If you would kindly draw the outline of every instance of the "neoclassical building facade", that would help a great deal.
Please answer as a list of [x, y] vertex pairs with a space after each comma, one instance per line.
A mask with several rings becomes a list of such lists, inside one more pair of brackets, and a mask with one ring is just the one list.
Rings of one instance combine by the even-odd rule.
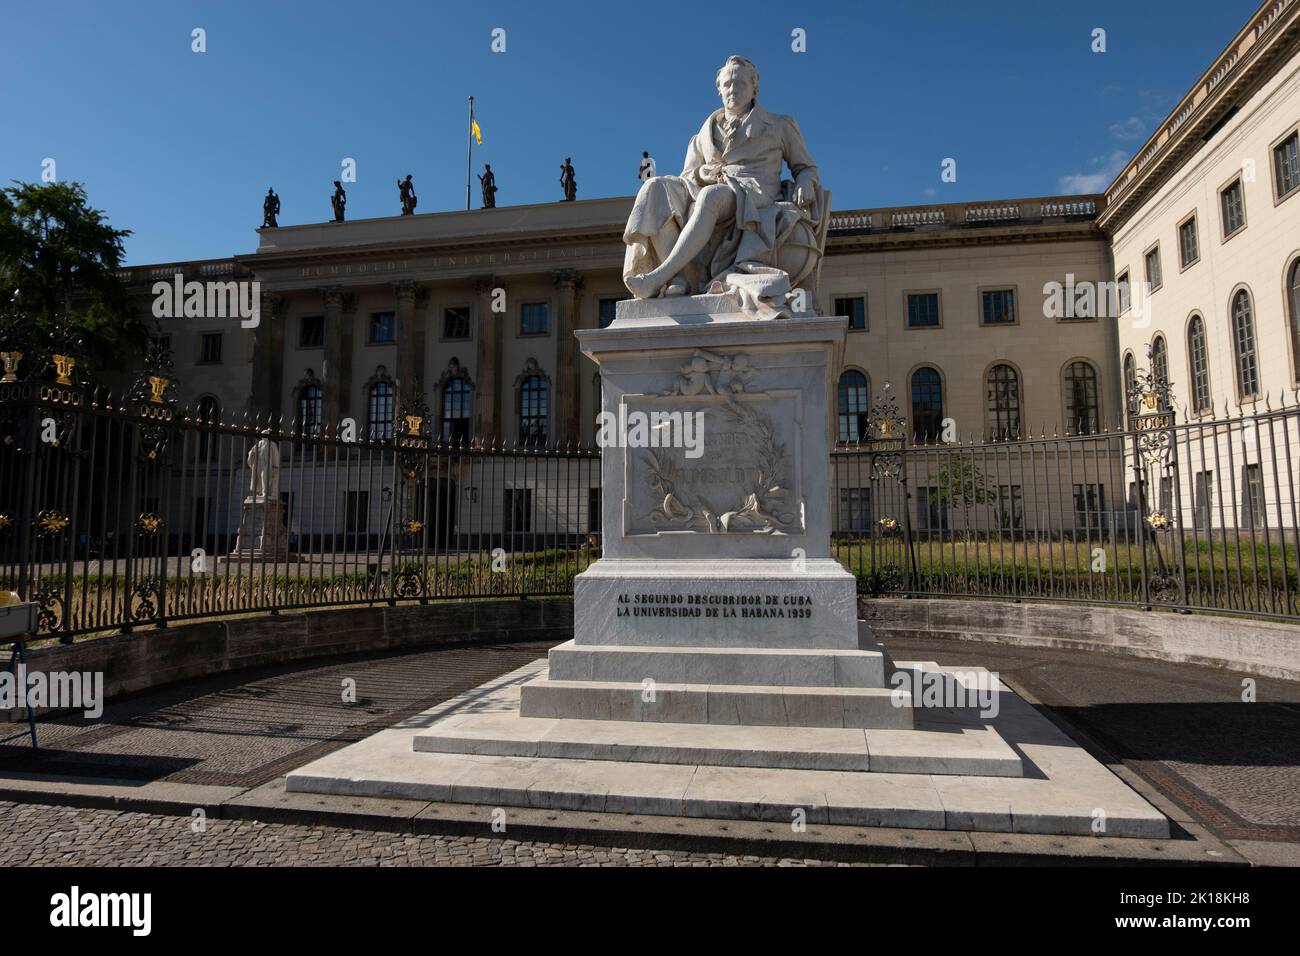
[[[1092, 436], [1121, 426], [1131, 414], [1129, 388], [1141, 369], [1156, 366], [1173, 382], [1171, 409], [1186, 422], [1261, 408], [1300, 385], [1300, 0], [1271, 0], [1252, 16], [1104, 194], [834, 212], [814, 303], [822, 313], [847, 316], [849, 329], [835, 383], [834, 438], [850, 446], [863, 436], [868, 409], [888, 384], [917, 444], [985, 443], [1043, 435]], [[573, 331], [609, 323], [622, 297], [623, 230], [633, 198], [602, 199], [261, 228], [255, 252], [217, 260], [138, 266], [122, 272], [147, 313], [157, 281], [259, 282], [262, 316], [253, 329], [234, 318], [161, 318], [159, 332], [172, 347], [182, 403], [207, 420], [250, 414], [307, 432], [330, 434], [350, 426], [363, 436], [390, 437], [396, 410], [417, 395], [428, 405], [432, 435], [445, 441], [540, 447], [593, 444], [600, 393], [598, 369], [579, 351]], [[1027, 513], [1133, 510], [1134, 492], [1122, 449], [1088, 475], [1064, 474], [1052, 495], [1075, 500], [1065, 507], [1006, 478], [996, 493]], [[1197, 507], [1228, 480], [1230, 504], [1259, 478], [1263, 446], [1255, 445], [1228, 469], [1200, 460], [1160, 483], [1160, 505]], [[866, 489], [840, 487], [838, 527], [866, 526], [873, 511], [856, 506]], [[1285, 494], [1263, 488], [1243, 500], [1242, 513], [1281, 515]]]

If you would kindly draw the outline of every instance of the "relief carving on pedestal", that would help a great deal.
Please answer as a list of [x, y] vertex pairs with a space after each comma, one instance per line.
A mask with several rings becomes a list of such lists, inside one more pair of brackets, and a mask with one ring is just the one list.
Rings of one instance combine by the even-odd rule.
[[[802, 515], [792, 501], [790, 457], [773, 418], [760, 408], [768, 404], [769, 393], [748, 388], [756, 373], [747, 354], [722, 355], [698, 349], [682, 367], [670, 388], [662, 392], [661, 397], [717, 398], [703, 406], [707, 421], [711, 417], [718, 435], [711, 458], [696, 463], [665, 448], [648, 448], [642, 458], [649, 471], [646, 480], [658, 504], [642, 519], [658, 530], [710, 533], [803, 533]], [[707, 453], [710, 443], [706, 432], [702, 439]], [[683, 408], [681, 415], [696, 414]]]

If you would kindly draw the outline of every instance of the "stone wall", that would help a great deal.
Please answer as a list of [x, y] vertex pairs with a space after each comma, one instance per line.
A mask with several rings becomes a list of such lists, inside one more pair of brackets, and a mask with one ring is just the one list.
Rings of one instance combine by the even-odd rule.
[[860, 599], [860, 615], [871, 624], [873, 636], [887, 645], [891, 636], [922, 639], [932, 637], [1043, 647], [1056, 647], [1100, 651], [1168, 661], [1200, 664], [1284, 679], [1300, 680], [1300, 625], [1229, 617], [1059, 604], [940, 599]]
[[[572, 600], [510, 600], [329, 610], [202, 622], [28, 650], [29, 671], [103, 672], [106, 700], [183, 680], [243, 669], [329, 656], [447, 644], [553, 640], [558, 643], [572, 636]], [[10, 719], [25, 719], [25, 712], [15, 712]]]

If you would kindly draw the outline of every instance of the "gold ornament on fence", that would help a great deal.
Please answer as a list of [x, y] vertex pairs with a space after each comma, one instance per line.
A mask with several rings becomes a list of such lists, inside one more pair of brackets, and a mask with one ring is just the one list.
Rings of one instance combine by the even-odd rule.
[[405, 525], [406, 531], [411, 534], [418, 534], [422, 531], [424, 526], [422, 522], [414, 519], [407, 521]]
[[153, 514], [149, 513], [140, 515], [137, 521], [139, 527], [141, 531], [147, 534], [152, 534], [156, 533], [163, 523], [161, 518]]
[[419, 435], [423, 419], [422, 416], [408, 414], [404, 416], [406, 422], [408, 435]]
[[1151, 528], [1156, 531], [1163, 531], [1168, 530], [1171, 524], [1171, 519], [1164, 511], [1155, 511], [1145, 517], [1144, 521]]
[[41, 513], [38, 519], [38, 526], [42, 534], [56, 534], [61, 532], [70, 524], [70, 519], [65, 515], [52, 511]]
[[888, 532], [896, 531], [898, 527], [898, 521], [891, 517], [882, 517], [877, 521], [881, 528]]
[[56, 383], [62, 385], [72, 385], [71, 377], [76, 365], [76, 361], [75, 357], [58, 354], [52, 356], [55, 365], [56, 373]]
[[0, 378], [0, 382], [13, 382], [17, 381], [17, 370], [24, 354], [20, 351], [8, 351], [4, 352], [0, 352], [0, 361], [2, 361], [4, 374]]
[[151, 391], [150, 402], [161, 404], [164, 402], [164, 393], [170, 381], [166, 376], [151, 375], [146, 378]]

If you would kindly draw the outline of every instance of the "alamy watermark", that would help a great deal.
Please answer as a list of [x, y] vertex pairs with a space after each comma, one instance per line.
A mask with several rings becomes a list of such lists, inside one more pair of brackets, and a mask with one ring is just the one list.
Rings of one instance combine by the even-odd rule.
[[638, 410], [629, 411], [625, 405], [620, 405], [618, 413], [603, 410], [597, 417], [597, 443], [600, 448], [684, 448], [686, 459], [697, 459], [703, 456], [704, 426], [704, 412], [658, 411], [646, 412]]
[[29, 671], [21, 662], [14, 671], [0, 671], [0, 710], [11, 710], [17, 708], [47, 708], [61, 710], [81, 710], [86, 719], [96, 719], [103, 714], [103, 672], [51, 672]]
[[176, 273], [172, 282], [158, 281], [151, 287], [154, 298], [152, 313], [156, 318], [239, 318], [242, 328], [256, 328], [260, 323], [260, 280], [185, 282], [182, 273]]

